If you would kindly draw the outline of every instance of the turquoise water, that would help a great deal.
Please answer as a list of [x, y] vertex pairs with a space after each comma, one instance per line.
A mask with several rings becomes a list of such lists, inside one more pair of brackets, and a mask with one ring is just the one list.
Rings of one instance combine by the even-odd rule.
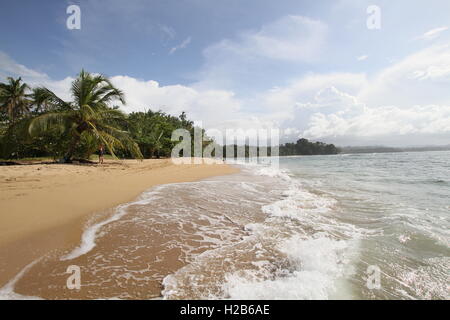
[[[440, 299], [449, 298], [450, 248], [450, 152], [417, 152], [413, 153], [390, 153], [300, 157], [281, 158], [280, 167], [288, 170], [290, 176], [301, 181], [304, 188], [313, 193], [335, 199], [336, 203], [332, 211], [328, 213], [341, 222], [350, 224], [363, 231], [364, 235], [359, 237], [358, 257], [354, 263], [355, 269], [354, 276], [348, 278], [357, 298], [409, 298]], [[380, 290], [368, 290], [364, 276], [369, 265], [377, 265], [381, 271]]]

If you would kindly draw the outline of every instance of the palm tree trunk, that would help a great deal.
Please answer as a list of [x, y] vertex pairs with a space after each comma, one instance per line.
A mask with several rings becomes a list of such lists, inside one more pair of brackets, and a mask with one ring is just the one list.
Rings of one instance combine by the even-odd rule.
[[11, 130], [13, 130], [12, 135], [12, 139], [16, 148], [15, 149], [15, 155], [17, 160], [21, 159], [20, 158], [20, 149], [19, 140], [17, 136], [16, 128], [14, 128], [15, 122], [14, 116], [13, 118], [12, 116], [10, 122], [9, 126], [14, 129]]
[[75, 149], [78, 144], [80, 140], [80, 135], [75, 135], [72, 140], [69, 146], [68, 150], [62, 159], [64, 163], [70, 163], [72, 158], [75, 151]]

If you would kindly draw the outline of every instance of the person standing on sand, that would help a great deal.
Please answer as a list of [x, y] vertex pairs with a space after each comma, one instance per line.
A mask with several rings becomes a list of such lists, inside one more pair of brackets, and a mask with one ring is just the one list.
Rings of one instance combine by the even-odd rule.
[[104, 146], [102, 143], [99, 147], [99, 164], [103, 164], [104, 160]]

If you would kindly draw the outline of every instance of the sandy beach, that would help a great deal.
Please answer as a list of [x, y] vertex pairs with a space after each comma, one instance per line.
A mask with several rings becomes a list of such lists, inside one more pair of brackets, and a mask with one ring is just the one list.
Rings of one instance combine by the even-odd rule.
[[75, 165], [43, 164], [0, 167], [0, 288], [25, 266], [35, 259], [57, 249], [62, 250], [76, 246], [79, 242], [86, 223], [93, 213], [104, 212], [121, 204], [134, 200], [139, 194], [155, 185], [199, 180], [209, 177], [236, 173], [237, 169], [223, 164], [213, 165], [175, 165], [168, 159], [138, 161], [136, 160], [108, 161], [103, 165]]

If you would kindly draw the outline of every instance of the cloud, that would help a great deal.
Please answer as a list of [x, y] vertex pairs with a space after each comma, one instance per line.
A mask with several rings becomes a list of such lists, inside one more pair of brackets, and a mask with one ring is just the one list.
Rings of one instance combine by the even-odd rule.
[[168, 39], [173, 39], [175, 37], [176, 33], [174, 29], [173, 28], [166, 25], [159, 25], [160, 30], [165, 34]]
[[358, 62], [359, 61], [363, 61], [367, 59], [368, 57], [368, 55], [364, 55], [357, 57]]
[[430, 104], [443, 105], [450, 104], [450, 68], [450, 45], [434, 45], [412, 54], [397, 63], [382, 70], [369, 80], [369, 85], [365, 86], [357, 96], [360, 101], [370, 106], [394, 105], [401, 107], [408, 108], [413, 105], [426, 105]]
[[362, 108], [355, 115], [349, 112], [325, 114], [321, 113], [315, 113], [310, 119], [308, 128], [303, 132], [303, 136], [313, 139], [326, 139], [329, 141], [346, 141], [346, 143], [360, 143], [363, 141], [370, 141], [380, 143], [392, 144], [392, 140], [399, 140], [400, 136], [404, 144], [419, 144], [410, 137], [421, 137], [422, 139], [428, 136], [436, 136], [447, 137], [447, 141], [450, 134], [450, 106], [426, 105], [428, 106], [414, 106], [408, 109], [399, 108], [394, 106], [390, 106], [374, 108]]
[[285, 137], [296, 136], [298, 137], [300, 133], [301, 133], [299, 129], [295, 128], [285, 128], [283, 131], [283, 133]]
[[[203, 90], [188, 86], [178, 85], [161, 86], [156, 80], [143, 80], [124, 75], [109, 77], [113, 84], [125, 92], [127, 104], [120, 107], [127, 113], [139, 111], [160, 110], [173, 115], [178, 115], [185, 111], [192, 120], [202, 122], [205, 128], [215, 128], [224, 130], [228, 128], [271, 128], [278, 125], [272, 120], [271, 115], [257, 115], [243, 110], [243, 101], [237, 98], [233, 91], [210, 89]], [[59, 96], [66, 100], [70, 100], [70, 87], [74, 78], [68, 77], [62, 80], [53, 80], [44, 73], [40, 73], [19, 64], [5, 54], [0, 52], [0, 81], [9, 76], [22, 76], [24, 81], [31, 86], [44, 86], [55, 92]]]
[[[321, 140], [341, 144], [380, 144], [393, 145], [447, 143], [450, 139], [450, 93], [443, 95], [446, 91], [442, 90], [440, 94], [440, 101], [447, 99], [447, 103], [436, 104], [430, 103], [415, 103], [415, 93], [410, 94], [414, 96], [404, 100], [409, 102], [404, 105], [395, 105], [384, 103], [369, 106], [359, 98], [364, 93], [382, 92], [378, 87], [381, 80], [396, 79], [401, 83], [390, 82], [389, 86], [396, 88], [402, 86], [403, 74], [409, 74], [417, 68], [415, 54], [413, 58], [407, 57], [392, 69], [383, 71], [372, 80], [361, 74], [345, 74], [311, 75], [300, 79], [287, 88], [278, 88], [271, 93], [269, 101], [274, 105], [280, 102], [296, 106], [292, 108], [279, 108], [288, 111], [291, 118], [287, 118], [282, 125], [292, 128], [302, 128], [300, 135], [293, 133], [290, 140], [301, 136], [314, 140]], [[427, 50], [425, 55], [434, 55], [428, 63], [439, 63], [438, 55], [446, 56], [444, 48]], [[427, 77], [417, 81], [427, 82], [431, 79], [442, 79], [442, 69], [439, 74], [427, 73]], [[392, 100], [391, 96], [384, 96], [385, 101]]]
[[25, 66], [18, 63], [11, 58], [5, 53], [0, 51], [0, 80], [9, 77], [22, 77], [22, 80], [32, 87], [40, 86], [44, 86], [56, 93], [60, 97], [66, 100], [70, 99], [70, 95], [68, 89], [70, 85], [73, 80], [70, 76], [62, 80], [54, 80], [50, 78], [47, 74], [30, 69]]
[[208, 56], [218, 51], [229, 52], [245, 56], [258, 56], [271, 59], [289, 61], [287, 62], [310, 61], [316, 59], [317, 55], [324, 44], [328, 29], [326, 25], [320, 21], [311, 19], [306, 17], [289, 15], [264, 26], [259, 31], [250, 31], [242, 33], [237, 40], [225, 40], [207, 49], [205, 54]]
[[127, 105], [121, 107], [127, 112], [153, 110], [160, 110], [174, 115], [178, 115], [185, 111], [190, 119], [202, 123], [205, 128], [211, 129], [211, 128], [223, 130], [227, 129], [248, 128], [258, 129], [263, 128], [271, 128], [278, 125], [273, 120], [270, 114], [254, 115], [256, 114], [244, 110], [244, 101], [237, 98], [232, 91], [211, 89], [203, 90], [187, 86], [177, 85], [160, 86], [158, 82], [152, 80], [148, 81], [141, 80], [127, 76], [115, 76], [110, 79], [115, 85], [123, 90], [126, 96], [127, 101]]
[[[314, 140], [322, 140], [343, 144], [383, 143], [388, 145], [446, 143], [450, 140], [450, 71], [450, 45], [440, 45], [429, 47], [406, 57], [402, 60], [370, 77], [365, 74], [344, 73], [310, 74], [291, 82], [288, 86], [275, 88], [264, 94], [263, 105], [281, 118], [281, 110], [284, 110], [283, 126], [290, 128], [301, 128], [301, 135]], [[291, 140], [299, 136], [289, 129]]]
[[[315, 140], [320, 140], [341, 144], [365, 144], [383, 143], [388, 145], [423, 144], [436, 142], [445, 143], [450, 136], [450, 105], [413, 105], [408, 108], [393, 106], [382, 106], [368, 107], [355, 96], [343, 90], [343, 87], [357, 93], [365, 86], [370, 86], [370, 82], [362, 74], [343, 74], [336, 73], [324, 75], [308, 75], [285, 88], [276, 88], [257, 98], [246, 100], [236, 97], [232, 91], [222, 90], [203, 90], [183, 85], [160, 86], [155, 80], [145, 81], [126, 76], [115, 76], [111, 78], [113, 83], [125, 91], [129, 104], [124, 107], [127, 112], [136, 111], [143, 111], [149, 108], [176, 114], [186, 111], [191, 119], [202, 122], [206, 128], [215, 128], [223, 130], [233, 128], [268, 128], [279, 127], [283, 128], [283, 140], [288, 141], [303, 137]], [[252, 102], [261, 106], [259, 113], [250, 111], [248, 107]]]
[[313, 107], [316, 108], [326, 106], [325, 98], [328, 93], [328, 100], [331, 94], [335, 95], [343, 92], [347, 92], [354, 95], [361, 91], [367, 84], [367, 79], [365, 75], [360, 73], [329, 73], [327, 74], [308, 74], [301, 78], [294, 80], [288, 85], [284, 87], [277, 87], [273, 88], [267, 92], [262, 94], [262, 104], [266, 109], [271, 110], [283, 109], [290, 113], [296, 107], [309, 108]]
[[320, 60], [328, 35], [328, 26], [320, 20], [316, 20], [301, 16], [289, 15], [264, 25], [257, 30], [248, 30], [240, 33], [232, 39], [224, 39], [205, 48], [203, 52], [205, 62], [202, 69], [199, 73], [199, 85], [214, 87], [224, 87], [231, 86], [236, 83], [236, 77], [241, 80], [247, 76], [252, 78], [270, 65], [279, 64], [289, 66], [293, 63], [311, 63]]
[[339, 90], [333, 86], [319, 90], [314, 98], [314, 102], [303, 103], [299, 103], [296, 105], [300, 108], [318, 109], [327, 108], [331, 108], [343, 111], [350, 108], [360, 105], [355, 97], [347, 93], [343, 92]]
[[428, 41], [436, 39], [441, 33], [449, 29], [448, 28], [447, 26], [443, 26], [445, 27], [440, 27], [430, 30], [419, 36], [414, 39], [421, 40], [426, 40]]
[[172, 54], [181, 49], [183, 49], [187, 47], [191, 42], [191, 37], [187, 37], [183, 42], [176, 46], [171, 48], [169, 52], [169, 54]]
[[5, 53], [0, 51], [0, 74], [2, 77], [11, 76], [19, 76], [33, 78], [39, 78], [46, 77], [46, 74], [35, 71], [24, 66], [16, 62], [12, 59]]
[[[413, 54], [371, 76], [364, 73], [347, 73], [343, 72], [321, 73], [308, 73], [301, 77], [292, 80], [286, 85], [261, 91], [249, 96], [237, 96], [233, 90], [218, 89], [192, 85], [171, 85], [161, 86], [157, 81], [137, 79], [126, 75], [111, 76], [111, 81], [125, 92], [128, 104], [123, 107], [126, 112], [143, 111], [148, 109], [164, 111], [178, 116], [184, 110], [192, 120], [203, 122], [205, 128], [225, 129], [230, 128], [267, 128], [278, 127], [284, 129], [283, 137], [284, 141], [293, 140], [303, 136], [310, 139], [336, 143], [341, 145], [354, 144], [382, 144], [391, 145], [448, 143], [450, 136], [450, 60], [450, 45], [434, 45]], [[4, 77], [8, 75], [21, 76], [32, 85], [44, 85], [68, 100], [70, 85], [73, 78], [69, 77], [62, 80], [53, 80], [45, 74], [31, 69], [16, 62], [4, 53], [0, 53], [0, 76]]]

